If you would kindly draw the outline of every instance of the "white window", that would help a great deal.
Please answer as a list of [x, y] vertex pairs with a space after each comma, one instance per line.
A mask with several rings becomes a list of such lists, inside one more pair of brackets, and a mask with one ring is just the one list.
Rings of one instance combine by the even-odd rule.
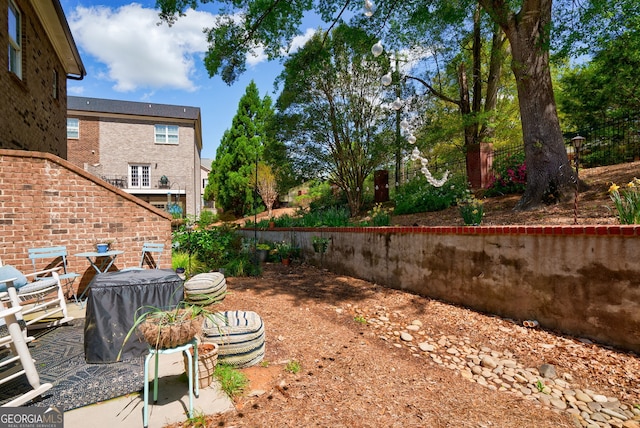
[[129, 188], [150, 188], [150, 165], [129, 165]]
[[22, 69], [21, 28], [21, 15], [19, 10], [13, 1], [14, 0], [10, 0], [8, 10], [8, 31], [9, 39], [8, 56], [9, 62], [8, 69], [20, 78], [22, 78]]
[[79, 119], [75, 118], [68, 118], [67, 121], [67, 139], [79, 139]]
[[155, 143], [160, 144], [179, 144], [178, 135], [179, 127], [174, 125], [155, 125]]

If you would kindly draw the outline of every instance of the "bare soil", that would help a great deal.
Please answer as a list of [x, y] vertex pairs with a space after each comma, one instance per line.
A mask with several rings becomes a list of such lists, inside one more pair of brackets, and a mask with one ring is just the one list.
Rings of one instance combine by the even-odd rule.
[[[509, 352], [520, 365], [535, 368], [544, 363], [553, 364], [559, 376], [567, 376], [575, 388], [586, 388], [630, 404], [640, 404], [640, 358], [635, 355], [541, 329], [528, 329], [507, 320], [349, 277], [339, 275], [304, 264], [265, 264], [263, 276], [255, 278], [227, 278], [229, 294], [218, 309], [250, 310], [262, 315], [266, 328], [266, 354], [263, 364], [243, 370], [251, 380], [246, 392], [236, 400], [236, 410], [225, 414], [207, 416], [207, 427], [550, 427], [575, 427], [568, 413], [546, 407], [511, 392], [494, 391], [464, 378], [457, 371], [436, 363], [426, 354], [411, 349], [397, 337], [383, 339], [375, 325], [361, 321], [385, 314], [398, 332], [415, 320], [422, 321], [422, 336], [436, 340], [443, 337], [479, 348], [485, 346], [499, 352]], [[578, 223], [583, 224], [617, 224], [607, 193], [610, 183], [625, 184], [640, 173], [640, 163], [584, 171], [580, 174], [590, 188], [579, 195]], [[484, 224], [574, 224], [574, 202], [551, 206], [538, 211], [514, 212], [517, 195], [486, 200]], [[457, 225], [462, 223], [455, 208], [441, 212], [392, 217], [394, 225]], [[287, 363], [297, 361], [302, 369], [296, 373], [287, 371]]]

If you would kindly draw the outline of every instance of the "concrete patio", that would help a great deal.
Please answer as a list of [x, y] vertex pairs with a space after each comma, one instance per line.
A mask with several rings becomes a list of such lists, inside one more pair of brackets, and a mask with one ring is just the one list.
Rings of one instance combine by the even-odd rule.
[[[157, 404], [149, 403], [149, 427], [160, 427], [173, 423], [186, 421], [189, 401], [188, 391], [182, 357], [179, 353], [160, 355], [158, 400]], [[64, 412], [64, 426], [72, 428], [90, 426], [97, 428], [137, 428], [142, 426], [143, 420], [143, 396], [140, 392]], [[214, 382], [208, 387], [200, 389], [199, 397], [194, 399], [194, 416], [226, 412], [233, 409], [233, 404], [226, 395], [218, 388], [218, 384]], [[77, 319], [84, 318], [85, 310], [74, 303], [69, 303], [68, 308], [71, 316]], [[154, 394], [150, 385], [150, 395]], [[153, 370], [153, 363], [149, 369]], [[150, 380], [154, 374], [150, 373]]]

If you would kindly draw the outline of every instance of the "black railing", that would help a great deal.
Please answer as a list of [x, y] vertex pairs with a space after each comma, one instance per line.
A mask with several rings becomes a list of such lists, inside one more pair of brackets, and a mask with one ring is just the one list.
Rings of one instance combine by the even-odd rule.
[[128, 187], [127, 184], [127, 176], [115, 175], [104, 175], [100, 177], [105, 181], [119, 188], [124, 189]]
[[[640, 159], [640, 116], [634, 116], [612, 121], [599, 127], [586, 130], [582, 130], [576, 133], [586, 138], [580, 151], [580, 162], [582, 166], [587, 168], [599, 166], [611, 165], [628, 162]], [[571, 145], [570, 139], [577, 135], [576, 134], [564, 134], [567, 141], [567, 145]]]

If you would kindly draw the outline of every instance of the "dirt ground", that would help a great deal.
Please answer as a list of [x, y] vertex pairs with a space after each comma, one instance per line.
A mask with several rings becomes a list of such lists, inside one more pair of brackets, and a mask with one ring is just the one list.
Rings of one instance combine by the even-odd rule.
[[[244, 370], [250, 380], [249, 389], [236, 401], [236, 410], [222, 415], [209, 415], [206, 422], [209, 427], [519, 427], [576, 427], [568, 413], [547, 407], [508, 391], [495, 391], [463, 378], [458, 371], [436, 362], [426, 354], [412, 349], [395, 334], [382, 334], [376, 324], [365, 321], [385, 316], [397, 333], [416, 320], [422, 324], [422, 335], [435, 341], [445, 338], [477, 349], [484, 347], [507, 354], [525, 367], [537, 368], [544, 363], [553, 364], [559, 376], [570, 379], [572, 387], [589, 389], [631, 404], [640, 404], [640, 358], [636, 355], [536, 328], [528, 329], [511, 321], [340, 275], [300, 263], [287, 266], [275, 264], [264, 264], [263, 276], [256, 278], [227, 278], [229, 294], [218, 309], [251, 310], [263, 316], [266, 329], [266, 354], [263, 364]], [[611, 183], [625, 184], [640, 173], [640, 162], [610, 168], [585, 171], [580, 175], [591, 188], [580, 194], [578, 222], [582, 224], [617, 224], [606, 193]], [[487, 200], [484, 224], [573, 224], [573, 202], [526, 213], [512, 212], [517, 196]], [[393, 217], [392, 225], [444, 225], [461, 224], [457, 211], [450, 209], [445, 212]], [[295, 374], [285, 369], [290, 361], [299, 362], [301, 370]]]

